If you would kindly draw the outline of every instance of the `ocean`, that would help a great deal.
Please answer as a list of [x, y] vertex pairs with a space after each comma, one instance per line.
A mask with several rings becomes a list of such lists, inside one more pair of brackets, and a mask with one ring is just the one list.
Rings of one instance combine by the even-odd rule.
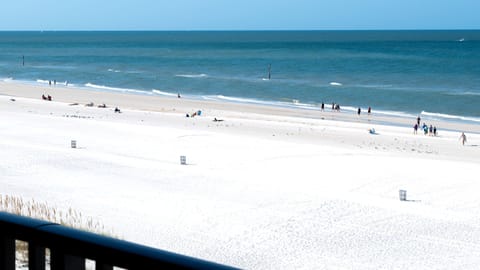
[[344, 111], [356, 111], [357, 106], [365, 109], [371, 106], [374, 113], [413, 117], [420, 115], [433, 119], [480, 123], [480, 31], [236, 31], [68, 32], [0, 32], [0, 80], [47, 85], [49, 81], [74, 87], [95, 89], [99, 91], [118, 91], [138, 94], [176, 96], [178, 92], [185, 98], [215, 100], [317, 109], [323, 101], [328, 109], [331, 103], [338, 103]]

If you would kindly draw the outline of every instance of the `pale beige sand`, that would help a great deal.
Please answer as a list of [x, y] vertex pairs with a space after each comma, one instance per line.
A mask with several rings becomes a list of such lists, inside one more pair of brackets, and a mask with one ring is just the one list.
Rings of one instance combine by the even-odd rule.
[[[478, 125], [432, 122], [439, 127], [439, 137], [413, 135], [411, 126], [415, 120], [362, 115], [313, 111], [135, 95], [95, 92], [70, 88], [30, 86], [0, 82], [0, 193], [47, 203], [61, 209], [73, 208], [85, 215], [101, 221], [123, 239], [247, 269], [400, 269], [476, 269], [480, 263], [479, 190], [480, 138]], [[398, 189], [407, 189], [409, 202], [399, 202]], [[468, 141], [465, 147], [459, 141], [460, 130], [467, 131]], [[109, 108], [85, 107], [88, 102], [106, 103]], [[202, 116], [187, 119], [184, 114], [202, 110]], [[188, 166], [179, 165], [179, 155], [187, 155]], [[52, 102], [40, 100], [43, 93], [53, 96]], [[77, 140], [78, 149], [70, 149], [71, 139]], [[379, 135], [369, 135], [369, 128], [375, 128]], [[122, 113], [113, 113], [114, 106], [122, 108]], [[374, 124], [387, 121], [398, 125]], [[212, 122], [215, 116], [224, 122]]]
[[[81, 114], [85, 117], [118, 121], [142, 122], [171, 127], [187, 127], [192, 124], [197, 129], [212, 130], [232, 134], [243, 134], [256, 136], [260, 138], [273, 138], [284, 140], [311, 143], [330, 144], [378, 150], [395, 153], [414, 153], [433, 154], [430, 156], [467, 160], [479, 158], [480, 143], [478, 139], [480, 132], [480, 125], [451, 122], [431, 121], [426, 124], [438, 126], [439, 137], [424, 136], [420, 130], [418, 135], [413, 135], [413, 125], [417, 119], [382, 116], [364, 114], [359, 117], [355, 114], [332, 112], [330, 110], [318, 111], [245, 104], [186, 99], [182, 98], [95, 91], [59, 86], [40, 86], [6, 82], [0, 82], [0, 94], [12, 97], [30, 98], [39, 102], [34, 108], [41, 113], [73, 116]], [[460, 131], [466, 132], [468, 138], [467, 147], [459, 148]], [[202, 116], [190, 121], [186, 120], [185, 113], [191, 113], [202, 110]], [[53, 102], [41, 100], [42, 94], [53, 96]], [[121, 114], [113, 114], [113, 107], [118, 107], [124, 112]], [[373, 127], [379, 135], [372, 135], [367, 132]], [[104, 103], [108, 105], [106, 109], [96, 107]], [[213, 122], [214, 117], [226, 121], [220, 122]], [[94, 107], [86, 107], [85, 104], [94, 102]], [[56, 104], [54, 113], [52, 106], [43, 106]], [[78, 106], [66, 105], [78, 102]]]

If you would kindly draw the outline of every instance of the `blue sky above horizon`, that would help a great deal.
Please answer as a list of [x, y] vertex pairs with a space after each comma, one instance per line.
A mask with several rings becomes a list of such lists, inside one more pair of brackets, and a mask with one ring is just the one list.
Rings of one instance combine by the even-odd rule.
[[477, 14], [480, 9], [480, 0], [345, 0], [245, 0], [239, 1], [217, 0], [177, 0], [173, 1], [155, 0], [46, 0], [16, 0], [3, 3], [0, 18], [0, 30], [326, 30], [425, 29], [480, 29], [480, 18]]

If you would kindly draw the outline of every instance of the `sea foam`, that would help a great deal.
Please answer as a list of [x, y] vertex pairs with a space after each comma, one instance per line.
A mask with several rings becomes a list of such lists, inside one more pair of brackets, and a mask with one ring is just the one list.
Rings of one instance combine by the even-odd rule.
[[192, 78], [203, 78], [208, 77], [208, 75], [203, 73], [201, 74], [178, 74], [174, 75], [177, 77]]
[[469, 117], [454, 115], [445, 114], [441, 113], [435, 113], [423, 111], [422, 110], [421, 115], [423, 115], [428, 116], [432, 118], [443, 119], [451, 120], [455, 120], [470, 121], [480, 123], [480, 118], [473, 117]]
[[176, 98], [177, 94], [163, 91], [154, 89], [151, 91], [155, 94], [165, 96], [175, 96]]
[[102, 85], [98, 85], [90, 83], [87, 83], [83, 86], [90, 88], [92, 88], [102, 90], [118, 92], [124, 92], [142, 94], [151, 94], [151, 92], [147, 91], [138, 90], [136, 89], [122, 88], [106, 86]]

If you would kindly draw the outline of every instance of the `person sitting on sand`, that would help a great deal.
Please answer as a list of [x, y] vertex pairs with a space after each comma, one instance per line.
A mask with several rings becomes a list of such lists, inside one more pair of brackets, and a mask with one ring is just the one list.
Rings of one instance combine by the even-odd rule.
[[465, 143], [467, 140], [466, 136], [464, 132], [463, 131], [459, 139], [461, 140], [463, 146], [464, 144], [465, 146]]
[[217, 122], [221, 122], [225, 120], [214, 118], [214, 120], [212, 121]]
[[94, 103], [92, 102], [88, 103], [84, 105], [88, 107], [93, 107], [94, 105]]
[[114, 112], [117, 113], [121, 113], [120, 109], [117, 107], [115, 107]]
[[106, 108], [107, 107], [105, 103], [104, 103], [100, 105], [98, 105], [98, 108]]
[[43, 100], [47, 100], [47, 98], [43, 93], [42, 98]]
[[50, 102], [52, 99], [53, 98], [49, 95], [48, 94], [47, 98]]

